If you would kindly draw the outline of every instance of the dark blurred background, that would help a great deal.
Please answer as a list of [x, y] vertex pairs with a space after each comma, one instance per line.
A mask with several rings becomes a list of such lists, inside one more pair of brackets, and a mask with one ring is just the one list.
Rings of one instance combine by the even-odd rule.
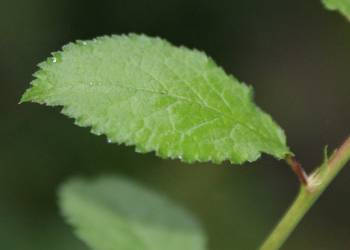
[[[19, 99], [31, 80], [37, 64], [63, 45], [77, 39], [90, 39], [100, 35], [134, 32], [160, 36], [177, 45], [184, 45], [205, 51], [229, 72], [241, 80], [254, 86], [257, 103], [285, 129], [290, 146], [304, 166], [309, 171], [322, 160], [323, 146], [328, 145], [332, 150], [349, 134], [350, 78], [350, 23], [336, 13], [325, 11], [318, 1], [293, 0], [249, 1], [220, 0], [216, 1], [178, 0], [129, 1], [19, 0], [0, 0], [0, 250], [54, 250], [87, 249], [74, 236], [59, 215], [56, 203], [56, 187], [70, 175], [94, 175], [104, 173], [122, 173], [170, 196], [198, 215], [208, 233], [210, 250], [255, 250], [286, 209], [298, 190], [297, 180], [285, 164], [266, 156], [256, 163], [243, 166], [200, 164], [190, 166], [179, 162], [158, 159], [152, 154], [141, 155], [134, 153], [134, 148], [108, 144], [105, 138], [91, 135], [88, 130], [74, 126], [70, 120], [51, 108], [33, 104], [17, 105]], [[337, 250], [350, 249], [350, 168], [345, 168], [305, 218], [283, 248], [287, 250], [298, 249]]]

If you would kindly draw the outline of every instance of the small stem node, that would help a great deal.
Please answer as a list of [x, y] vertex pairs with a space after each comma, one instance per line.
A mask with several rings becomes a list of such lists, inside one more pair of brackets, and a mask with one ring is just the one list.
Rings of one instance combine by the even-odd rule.
[[307, 212], [340, 171], [350, 159], [350, 136], [348, 139], [336, 150], [328, 161], [326, 158], [325, 162], [308, 177], [302, 167], [292, 156], [288, 156], [286, 160], [298, 177], [302, 185], [299, 194], [289, 209], [260, 248], [260, 250], [276, 250], [280, 248]]

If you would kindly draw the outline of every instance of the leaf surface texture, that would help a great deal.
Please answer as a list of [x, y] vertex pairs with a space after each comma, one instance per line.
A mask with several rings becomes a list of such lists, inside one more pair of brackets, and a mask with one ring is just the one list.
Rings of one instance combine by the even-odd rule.
[[22, 101], [31, 101], [52, 106], [63, 106], [63, 113], [75, 119], [77, 126], [92, 127], [92, 132], [99, 135], [104, 133], [110, 142], [123, 143], [127, 145], [135, 145], [138, 152], [155, 151], [157, 155], [166, 158], [178, 158], [187, 162], [200, 161], [210, 161], [218, 163], [228, 159], [231, 163], [240, 163], [257, 160], [262, 152], [281, 158], [290, 153], [286, 143], [284, 132], [268, 115], [255, 105], [251, 88], [229, 75], [204, 53], [182, 47], [177, 47], [160, 38], [153, 38], [143, 35], [120, 35], [102, 37], [89, 41], [80, 41], [66, 45], [61, 52], [56, 52], [46, 61], [40, 64], [31, 88], [22, 96]]

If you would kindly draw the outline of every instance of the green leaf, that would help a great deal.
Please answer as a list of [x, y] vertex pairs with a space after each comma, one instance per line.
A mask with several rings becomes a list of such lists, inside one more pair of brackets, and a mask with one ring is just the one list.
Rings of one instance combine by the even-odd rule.
[[226, 73], [203, 53], [183, 47], [176, 47], [159, 38], [151, 38], [144, 35], [130, 35], [102, 37], [89, 41], [80, 41], [66, 45], [61, 52], [53, 53], [53, 57], [40, 64], [40, 70], [33, 75], [37, 78], [32, 82], [32, 86], [24, 95], [21, 101], [31, 101], [52, 106], [65, 106], [61, 112], [76, 119], [76, 125], [92, 127], [92, 132], [99, 135], [104, 133], [110, 142], [123, 143], [127, 145], [136, 145], [136, 150], [140, 152], [155, 151], [157, 155], [166, 158], [179, 158], [187, 162], [200, 161], [211, 161], [219, 163], [226, 160], [236, 163], [256, 160], [264, 152], [283, 159], [290, 152], [287, 146], [284, 133], [271, 118], [254, 104], [252, 89]]
[[322, 1], [327, 9], [332, 10], [336, 10], [343, 14], [346, 17], [350, 20], [350, 0], [322, 0]]
[[90, 247], [95, 250], [177, 250], [181, 249], [198, 250], [204, 250], [206, 243], [205, 236], [198, 223], [190, 214], [164, 197], [147, 189], [125, 179], [120, 177], [101, 177], [95, 180], [73, 179], [65, 183], [61, 188], [59, 193], [60, 199], [60, 207], [66, 219], [75, 229], [76, 234]]

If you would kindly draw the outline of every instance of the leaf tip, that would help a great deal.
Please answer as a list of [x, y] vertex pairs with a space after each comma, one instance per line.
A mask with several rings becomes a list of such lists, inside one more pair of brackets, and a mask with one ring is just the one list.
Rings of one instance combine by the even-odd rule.
[[27, 89], [21, 97], [18, 104], [21, 104], [32, 101], [32, 88], [28, 88], [30, 89]]

